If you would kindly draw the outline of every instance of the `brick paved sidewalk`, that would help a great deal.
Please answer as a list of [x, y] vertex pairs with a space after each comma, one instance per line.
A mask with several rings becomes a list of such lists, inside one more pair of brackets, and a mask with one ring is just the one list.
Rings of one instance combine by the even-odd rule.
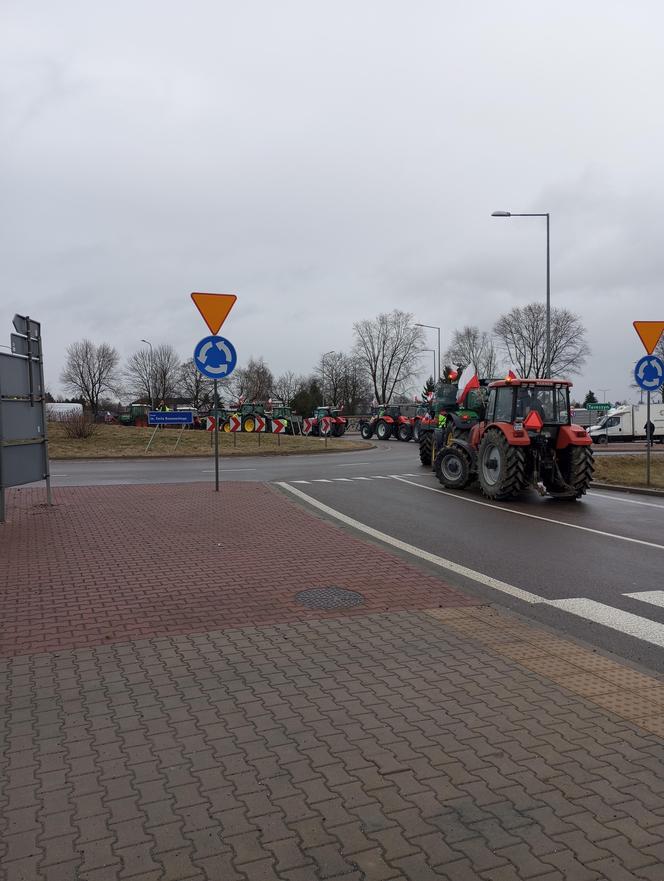
[[[20, 555], [34, 541], [40, 559], [19, 584], [28, 596], [21, 606], [15, 582], [5, 582], [2, 598], [19, 613], [2, 663], [2, 814], [6, 825], [1, 877], [10, 881], [203, 881], [349, 881], [449, 879], [453, 881], [559, 881], [664, 879], [664, 759], [658, 725], [664, 710], [662, 682], [466, 599], [444, 583], [302, 511], [267, 488], [257, 486], [235, 504], [243, 530], [265, 529], [270, 510], [282, 542], [279, 560], [294, 580], [277, 584], [273, 600], [250, 564], [243, 596], [241, 574], [191, 592], [195, 613], [170, 606], [174, 585], [146, 575], [166, 547], [178, 574], [193, 564], [215, 572], [203, 558], [219, 535], [208, 525], [189, 559], [184, 551], [197, 536], [193, 515], [213, 511], [216, 500], [180, 486], [61, 492], [55, 518], [26, 505], [2, 540], [0, 552]], [[363, 559], [380, 567], [382, 581], [333, 581], [368, 593], [365, 607], [331, 614], [299, 610], [291, 594], [305, 584], [330, 583], [299, 577], [303, 555], [315, 568], [342, 551], [349, 562]], [[90, 583], [98, 554], [107, 567], [117, 539], [128, 544], [118, 558], [141, 582], [139, 602], [133, 602], [127, 568]], [[154, 628], [152, 635], [123, 637], [135, 613]], [[139, 521], [148, 506], [160, 535], [156, 546]], [[88, 610], [78, 627], [63, 624], [78, 602]], [[65, 564], [78, 541], [88, 549]], [[57, 620], [53, 628], [40, 620], [40, 610]], [[93, 504], [101, 505], [103, 517], [90, 517]], [[249, 533], [243, 546], [248, 555], [255, 540]], [[66, 648], [47, 650], [54, 638]], [[20, 651], [26, 636], [32, 649]]]

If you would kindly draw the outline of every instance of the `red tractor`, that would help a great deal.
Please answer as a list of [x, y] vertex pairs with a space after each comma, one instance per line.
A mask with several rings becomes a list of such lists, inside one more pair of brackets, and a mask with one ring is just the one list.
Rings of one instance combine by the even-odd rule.
[[467, 438], [454, 437], [440, 430], [436, 431], [434, 469], [439, 481], [449, 489], [462, 489], [477, 480], [483, 494], [489, 499], [500, 500], [515, 498], [530, 487], [558, 499], [580, 499], [591, 484], [594, 467], [590, 438], [582, 427], [571, 424], [569, 394], [570, 382], [554, 379], [507, 379], [490, 383], [488, 401], [481, 420], [472, 427]]
[[407, 442], [413, 437], [414, 427], [414, 418], [403, 414], [400, 406], [386, 405], [372, 406], [370, 420], [360, 420], [360, 431], [363, 439], [368, 440], [375, 434], [379, 440], [388, 440], [393, 436], [402, 441]]
[[340, 437], [345, 433], [348, 421], [346, 417], [342, 416], [339, 409], [328, 406], [319, 406], [314, 411], [312, 417], [304, 420], [303, 433], [315, 436], [324, 436]]

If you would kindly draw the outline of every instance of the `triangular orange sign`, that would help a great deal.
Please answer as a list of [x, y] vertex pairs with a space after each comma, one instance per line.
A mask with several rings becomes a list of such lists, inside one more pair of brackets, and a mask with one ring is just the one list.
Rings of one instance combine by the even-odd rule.
[[643, 344], [648, 354], [652, 354], [658, 343], [664, 331], [664, 321], [634, 321], [633, 325]]
[[236, 294], [191, 293], [191, 297], [213, 335], [217, 335], [237, 299]]

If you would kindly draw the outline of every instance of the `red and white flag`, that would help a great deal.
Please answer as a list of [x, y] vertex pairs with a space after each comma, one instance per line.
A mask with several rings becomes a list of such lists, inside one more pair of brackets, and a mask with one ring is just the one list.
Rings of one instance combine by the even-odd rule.
[[505, 377], [506, 381], [512, 381], [516, 379], [517, 379], [517, 377], [515, 373], [510, 369]]
[[468, 365], [464, 370], [459, 378], [458, 384], [457, 401], [458, 404], [463, 404], [469, 392], [473, 389], [478, 389], [480, 385], [476, 370], [473, 365]]

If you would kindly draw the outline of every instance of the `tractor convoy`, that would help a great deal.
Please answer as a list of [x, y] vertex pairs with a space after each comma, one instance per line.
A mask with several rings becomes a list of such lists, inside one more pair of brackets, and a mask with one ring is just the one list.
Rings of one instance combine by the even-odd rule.
[[370, 418], [359, 420], [360, 433], [363, 439], [368, 440], [375, 436], [380, 440], [388, 440], [392, 437], [405, 442], [419, 436], [419, 425], [420, 415], [410, 415], [402, 411], [402, 407], [393, 405], [372, 406]]
[[440, 383], [428, 417], [420, 422], [419, 452], [421, 464], [432, 467], [440, 483], [448, 489], [463, 489], [476, 483], [488, 499], [505, 500], [517, 497], [530, 488], [556, 499], [580, 499], [591, 484], [594, 467], [590, 438], [584, 429], [571, 423], [569, 392], [571, 382], [555, 379], [520, 379], [511, 376], [503, 380], [483, 384], [469, 393], [463, 405], [457, 403], [458, 387], [454, 382]]

